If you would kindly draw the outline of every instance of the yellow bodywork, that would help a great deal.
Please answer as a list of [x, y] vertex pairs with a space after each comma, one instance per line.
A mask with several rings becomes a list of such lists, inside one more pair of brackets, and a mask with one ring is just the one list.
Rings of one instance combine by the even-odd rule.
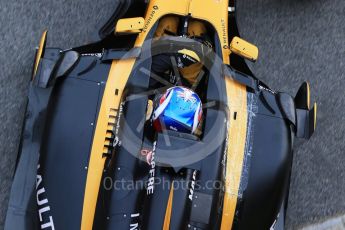
[[144, 18], [140, 17], [135, 17], [137, 18], [133, 18], [121, 19], [119, 20], [116, 26], [115, 33], [140, 33], [143, 28], [145, 22]]
[[307, 81], [307, 108], [309, 111], [310, 107], [310, 85]]
[[238, 55], [251, 61], [255, 61], [258, 59], [258, 55], [259, 53], [258, 48], [254, 45], [238, 37], [234, 37], [230, 44], [230, 51]]
[[163, 230], [170, 230], [170, 223], [172, 211], [173, 201], [174, 190], [174, 186], [172, 186], [169, 193], [169, 196], [166, 209], [164, 222], [163, 225]]
[[32, 78], [33, 80], [37, 72], [40, 60], [42, 57], [45, 47], [47, 35], [47, 30], [46, 30], [42, 33], [38, 49], [36, 55], [35, 61], [33, 74]]
[[247, 126], [247, 118], [248, 114], [247, 109], [247, 95], [246, 86], [240, 85], [232, 81], [227, 78], [226, 83], [228, 104], [230, 111], [228, 119], [228, 139], [226, 159], [226, 164], [225, 191], [221, 226], [221, 230], [226, 230], [231, 229], [235, 213], [237, 203], [238, 195], [242, 172], [246, 140]]
[[[98, 118], [90, 158], [88, 169], [83, 208], [81, 226], [81, 230], [92, 230], [99, 189], [104, 168], [105, 158], [103, 155], [107, 150], [106, 142], [109, 130], [114, 128], [114, 124], [108, 120], [117, 117], [122, 96], [125, 87], [136, 60], [135, 58], [125, 60], [113, 61], [106, 85]], [[247, 125], [247, 94], [246, 87], [239, 84], [227, 77], [225, 81], [227, 90], [228, 106], [230, 111], [228, 121], [230, 121], [228, 129], [228, 146], [226, 155], [227, 159], [226, 168], [226, 183], [221, 229], [231, 229], [232, 224], [236, 207], [244, 154]], [[222, 48], [222, 57], [225, 64], [230, 64], [230, 53], [228, 33], [228, 0], [151, 0], [148, 6], [144, 24], [135, 42], [136, 47], [142, 46], [149, 32], [157, 21], [164, 16], [172, 14], [183, 16], [189, 15], [193, 18], [209, 22], [217, 31]], [[129, 26], [126, 21], [118, 30]], [[231, 119], [237, 112], [237, 120]], [[114, 94], [115, 90], [118, 90], [118, 95]], [[166, 216], [166, 220], [170, 220], [170, 216]], [[173, 198], [171, 193], [169, 197], [169, 200]]]
[[317, 110], [318, 106], [317, 108], [317, 103], [314, 103], [314, 109], [313, 107], [314, 111], [314, 130], [316, 130], [317, 122]]

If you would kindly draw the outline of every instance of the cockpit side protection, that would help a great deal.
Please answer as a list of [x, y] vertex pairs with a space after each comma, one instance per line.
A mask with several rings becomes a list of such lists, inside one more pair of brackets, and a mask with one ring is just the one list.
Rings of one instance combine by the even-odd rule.
[[37, 85], [42, 88], [46, 88], [54, 84], [57, 78], [67, 75], [70, 71], [72, 71], [74, 66], [78, 63], [80, 55], [75, 51], [67, 51], [65, 52], [60, 52], [58, 55], [58, 59], [54, 58], [53, 59], [48, 57], [42, 57], [40, 61], [39, 61], [37, 73], [38, 73], [33, 81], [37, 82]]
[[316, 126], [316, 122], [317, 104], [315, 103], [313, 108], [310, 109], [310, 95], [309, 84], [305, 82], [301, 86], [297, 93], [295, 98], [294, 98], [288, 94], [284, 93], [277, 93], [277, 99], [284, 116], [290, 123], [295, 128], [296, 137], [300, 138], [309, 139], [315, 131]]

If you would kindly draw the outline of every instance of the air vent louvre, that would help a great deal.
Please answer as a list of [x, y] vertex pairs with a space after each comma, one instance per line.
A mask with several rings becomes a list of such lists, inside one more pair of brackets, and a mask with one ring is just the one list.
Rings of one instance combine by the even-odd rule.
[[108, 120], [107, 132], [106, 133], [104, 142], [103, 155], [104, 157], [108, 157], [111, 156], [112, 153], [115, 136], [115, 134], [114, 134], [117, 121], [118, 110], [113, 108], [110, 108]]

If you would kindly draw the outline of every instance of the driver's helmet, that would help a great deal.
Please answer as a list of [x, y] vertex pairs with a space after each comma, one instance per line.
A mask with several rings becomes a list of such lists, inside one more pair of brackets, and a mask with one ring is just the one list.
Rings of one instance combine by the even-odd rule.
[[201, 101], [199, 97], [195, 92], [190, 89], [183, 87], [177, 86], [168, 89], [164, 94], [156, 98], [156, 106], [155, 110], [153, 114], [153, 122], [155, 130], [159, 132], [165, 130], [171, 130], [179, 132], [192, 134], [196, 134], [202, 118], [202, 105]]

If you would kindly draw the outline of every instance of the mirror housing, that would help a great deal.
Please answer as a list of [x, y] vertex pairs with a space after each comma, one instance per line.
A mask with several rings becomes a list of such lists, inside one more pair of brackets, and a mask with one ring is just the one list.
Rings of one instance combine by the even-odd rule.
[[129, 18], [121, 19], [117, 22], [115, 30], [116, 35], [117, 34], [136, 34], [141, 33], [141, 32], [144, 27], [145, 22], [144, 18], [140, 17], [135, 17], [137, 18]]
[[258, 58], [258, 52], [259, 54], [258, 48], [254, 45], [238, 37], [234, 37], [231, 42], [230, 45], [230, 51], [240, 56], [253, 62], [255, 62]]

